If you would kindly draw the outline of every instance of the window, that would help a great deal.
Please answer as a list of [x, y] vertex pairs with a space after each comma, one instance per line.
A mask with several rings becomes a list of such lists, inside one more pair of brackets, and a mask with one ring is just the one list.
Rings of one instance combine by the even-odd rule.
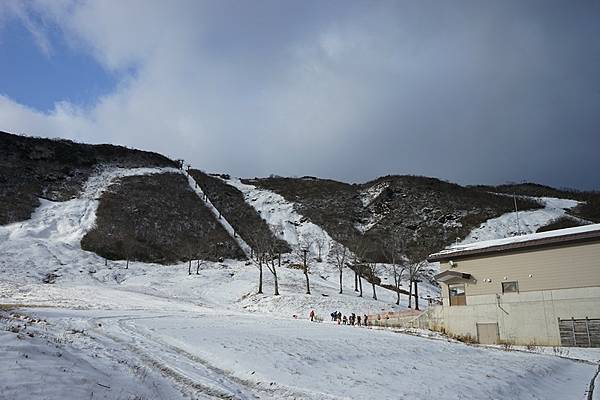
[[465, 284], [452, 284], [448, 286], [449, 294], [450, 306], [466, 305]]
[[518, 282], [516, 281], [512, 281], [510, 282], [502, 282], [502, 292], [505, 293], [518, 293], [519, 291], [518, 286]]

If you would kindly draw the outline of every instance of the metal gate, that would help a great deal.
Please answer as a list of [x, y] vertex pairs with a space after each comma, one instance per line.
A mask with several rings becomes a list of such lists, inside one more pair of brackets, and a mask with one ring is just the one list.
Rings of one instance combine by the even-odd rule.
[[561, 346], [578, 347], [600, 347], [600, 319], [573, 319], [562, 319], [558, 319], [561, 342]]
[[477, 323], [476, 326], [477, 328], [478, 342], [482, 344], [499, 344], [499, 331], [497, 323]]

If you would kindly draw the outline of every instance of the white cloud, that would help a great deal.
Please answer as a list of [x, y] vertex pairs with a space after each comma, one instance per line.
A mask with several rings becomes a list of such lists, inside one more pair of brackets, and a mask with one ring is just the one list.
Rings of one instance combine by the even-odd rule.
[[[554, 88], [547, 85], [586, 61], [585, 53], [599, 49], [566, 50], [581, 38], [557, 27], [553, 16], [536, 16], [516, 2], [511, 6], [471, 3], [469, 7], [441, 7], [424, 2], [332, 3], [153, 1], [64, 1], [37, 0], [26, 7], [10, 1], [13, 18], [41, 23], [30, 29], [42, 51], [52, 52], [43, 26], [56, 23], [72, 47], [95, 58], [108, 71], [118, 71], [123, 80], [111, 94], [98, 98], [91, 108], [60, 102], [50, 113], [41, 113], [0, 96], [0, 129], [95, 142], [110, 142], [154, 150], [190, 160], [201, 168], [231, 172], [238, 175], [313, 174], [349, 179], [363, 179], [385, 173], [418, 173], [471, 182], [537, 178], [519, 175], [524, 170], [510, 167], [505, 155], [523, 135], [560, 142], [560, 129], [575, 119], [586, 122], [583, 131], [599, 120], [590, 110], [566, 111], [560, 108], [580, 96], [577, 90], [593, 73], [574, 75]], [[551, 163], [559, 149], [547, 149], [546, 157], [530, 157], [540, 163]], [[536, 140], [523, 146], [514, 156], [528, 159]], [[447, 153], [469, 161], [448, 163]], [[547, 99], [555, 93], [563, 97], [553, 103]], [[558, 48], [548, 37], [561, 37]], [[580, 148], [589, 152], [588, 141]], [[544, 171], [540, 169], [538, 179], [544, 179]], [[567, 97], [564, 88], [574, 91]]]

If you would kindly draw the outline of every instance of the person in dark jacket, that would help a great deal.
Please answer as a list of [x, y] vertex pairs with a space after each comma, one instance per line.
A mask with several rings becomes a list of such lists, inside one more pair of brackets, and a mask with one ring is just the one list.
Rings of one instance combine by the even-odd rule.
[[363, 317], [363, 322], [364, 326], [368, 326], [368, 316], [365, 314]]
[[361, 326], [361, 317], [359, 314], [357, 317], [357, 325], [360, 326]]

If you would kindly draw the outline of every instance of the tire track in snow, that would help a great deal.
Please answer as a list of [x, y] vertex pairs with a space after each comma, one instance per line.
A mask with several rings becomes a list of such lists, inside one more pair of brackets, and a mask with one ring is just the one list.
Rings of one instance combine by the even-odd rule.
[[[300, 393], [287, 387], [268, 388], [258, 386], [259, 383], [242, 379], [209, 363], [205, 360], [178, 347], [172, 345], [150, 334], [137, 329], [133, 322], [137, 320], [173, 317], [170, 315], [142, 316], [130, 316], [121, 315], [93, 318], [89, 322], [92, 331], [108, 338], [125, 347], [144, 361], [148, 365], [159, 370], [163, 374], [177, 383], [183, 391], [193, 391], [195, 395], [209, 396], [206, 398], [250, 400], [256, 399], [309, 398], [306, 393]], [[116, 320], [117, 326], [130, 341], [98, 329], [98, 321], [106, 321], [108, 320]], [[325, 396], [322, 398], [336, 399], [330, 396]]]

